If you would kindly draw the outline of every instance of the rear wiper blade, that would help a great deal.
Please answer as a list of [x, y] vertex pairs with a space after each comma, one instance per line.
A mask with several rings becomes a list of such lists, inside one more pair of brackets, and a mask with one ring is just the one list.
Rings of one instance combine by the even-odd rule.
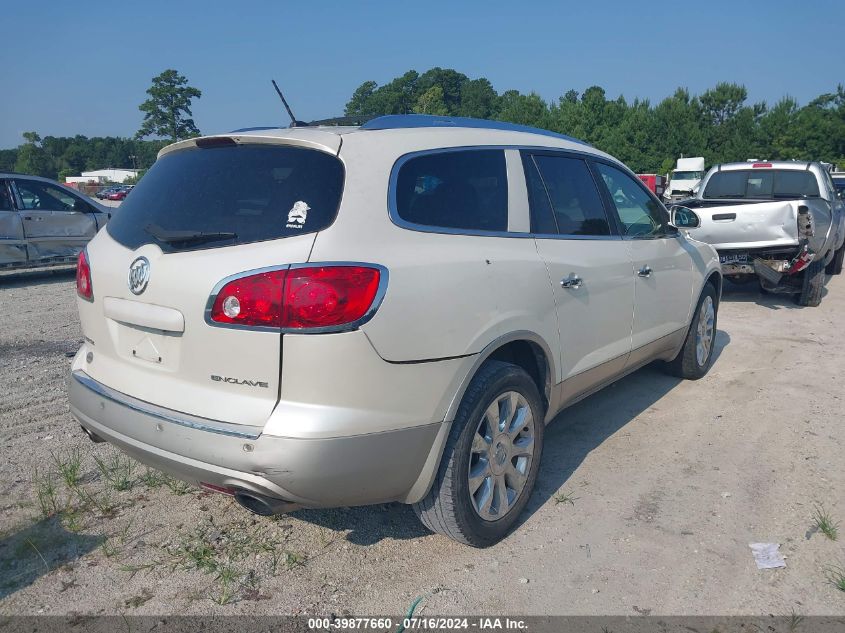
[[166, 243], [192, 243], [230, 239], [237, 239], [237, 234], [233, 232], [210, 232], [183, 230], [168, 230], [154, 224], [149, 224], [144, 229], [147, 233], [159, 240]]

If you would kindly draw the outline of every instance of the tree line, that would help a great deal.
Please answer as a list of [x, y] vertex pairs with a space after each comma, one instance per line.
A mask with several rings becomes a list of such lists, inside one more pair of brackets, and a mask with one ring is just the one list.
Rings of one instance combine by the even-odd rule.
[[472, 79], [455, 70], [436, 67], [421, 74], [412, 70], [380, 86], [375, 81], [366, 81], [355, 90], [344, 111], [347, 116], [363, 118], [380, 114], [418, 113], [495, 119], [538, 127], [573, 136], [617, 157], [638, 173], [667, 173], [679, 156], [704, 156], [708, 165], [751, 158], [772, 160], [781, 159], [818, 160], [845, 165], [845, 88], [839, 84], [834, 92], [822, 94], [801, 107], [793, 97], [785, 96], [771, 106], [763, 102], [749, 103], [746, 87], [731, 83], [720, 83], [699, 95], [692, 95], [686, 88], [679, 88], [670, 96], [655, 104], [643, 99], [610, 98], [600, 86], [589, 87], [582, 93], [571, 89], [550, 104], [534, 92], [524, 94], [512, 89], [499, 94], [485, 77]]
[[[107, 137], [90, 138], [80, 135], [68, 137], [41, 136], [35, 131], [23, 133], [24, 143], [14, 149], [0, 150], [0, 171], [13, 171], [63, 180], [67, 176], [78, 175], [82, 172], [110, 167], [146, 169], [152, 165], [160, 149], [171, 142], [201, 135], [192, 118], [191, 104], [193, 100], [201, 97], [201, 90], [188, 85], [188, 79], [172, 69], [168, 69], [152, 79], [152, 85], [146, 92], [149, 97], [137, 108], [145, 115], [135, 138]], [[159, 140], [141, 140], [153, 135]]]
[[[495, 119], [543, 128], [579, 138], [619, 158], [637, 173], [668, 173], [679, 156], [704, 156], [707, 164], [751, 159], [781, 159], [820, 160], [845, 166], [845, 88], [839, 84], [833, 92], [822, 94], [801, 107], [793, 97], [785, 96], [771, 106], [764, 102], [749, 103], [745, 86], [723, 82], [697, 96], [682, 87], [655, 105], [646, 99], [609, 98], [603, 87], [591, 86], [581, 93], [572, 89], [550, 103], [534, 92], [526, 94], [511, 89], [498, 93], [487, 78], [471, 78], [455, 70], [435, 67], [421, 74], [411, 70], [382, 85], [367, 80], [354, 91], [345, 108], [345, 116], [361, 120], [378, 115], [415, 113]], [[24, 143], [14, 149], [0, 150], [0, 171], [16, 171], [60, 179], [88, 170], [110, 167], [147, 169], [154, 162], [158, 151], [169, 142], [201, 134], [191, 117], [191, 102], [202, 94], [176, 71], [169, 68], [153, 79], [148, 98], [138, 107], [145, 117], [135, 138], [105, 137], [41, 137], [35, 132], [24, 133]], [[153, 135], [156, 140], [142, 140]]]

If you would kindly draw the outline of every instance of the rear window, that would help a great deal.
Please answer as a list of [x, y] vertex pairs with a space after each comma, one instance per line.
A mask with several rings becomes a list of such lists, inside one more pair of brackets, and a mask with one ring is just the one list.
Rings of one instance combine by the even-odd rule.
[[315, 232], [325, 228], [335, 220], [342, 193], [344, 172], [341, 161], [334, 156], [320, 151], [294, 147], [255, 145], [229, 145], [176, 151], [159, 159], [126, 199], [106, 228], [112, 237], [131, 249], [147, 243], [155, 243], [168, 252], [244, 244]]
[[819, 197], [819, 190], [815, 175], [811, 172], [804, 170], [749, 169], [751, 170], [723, 171], [714, 173], [708, 181], [703, 197], [707, 199], [721, 198], [738, 199], [746, 198], [755, 199], [763, 199]]
[[506, 231], [508, 215], [507, 194], [507, 176], [504, 152], [500, 150], [468, 150], [464, 151], [439, 152], [412, 157], [399, 167], [395, 191], [396, 212], [401, 219], [417, 225], [475, 231]]

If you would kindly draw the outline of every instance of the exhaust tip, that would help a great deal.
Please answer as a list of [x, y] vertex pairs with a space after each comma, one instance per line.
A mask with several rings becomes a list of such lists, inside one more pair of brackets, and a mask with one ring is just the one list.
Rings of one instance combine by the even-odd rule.
[[272, 516], [274, 513], [271, 507], [267, 502], [260, 498], [251, 494], [242, 491], [238, 491], [233, 495], [237, 503], [252, 513], [262, 516]]
[[84, 432], [93, 443], [97, 444], [107, 442], [105, 440], [88, 429], [84, 426], [80, 425]]
[[234, 494], [235, 501], [245, 509], [259, 516], [272, 516], [289, 512], [299, 509], [299, 505], [280, 499], [272, 498], [242, 490], [237, 490]]

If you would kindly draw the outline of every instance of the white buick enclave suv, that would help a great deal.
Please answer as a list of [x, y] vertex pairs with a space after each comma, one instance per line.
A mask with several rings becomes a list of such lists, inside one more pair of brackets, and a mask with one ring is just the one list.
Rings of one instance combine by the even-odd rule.
[[73, 362], [69, 385], [71, 411], [94, 441], [108, 440], [136, 458], [180, 478], [230, 495], [251, 511], [267, 515], [304, 507], [343, 506], [395, 501], [412, 504], [426, 527], [476, 547], [491, 544], [508, 533], [528, 500], [538, 472], [546, 423], [565, 407], [651, 361], [662, 360], [673, 374], [693, 379], [703, 376], [711, 363], [722, 281], [714, 248], [690, 239], [684, 229], [697, 227], [698, 217], [686, 208], [671, 215], [622, 163], [584, 143], [542, 130], [489, 121], [409, 115], [380, 117], [360, 127], [306, 127], [244, 130], [179, 142], [166, 148], [116, 216], [80, 256], [76, 281], [84, 343]]

